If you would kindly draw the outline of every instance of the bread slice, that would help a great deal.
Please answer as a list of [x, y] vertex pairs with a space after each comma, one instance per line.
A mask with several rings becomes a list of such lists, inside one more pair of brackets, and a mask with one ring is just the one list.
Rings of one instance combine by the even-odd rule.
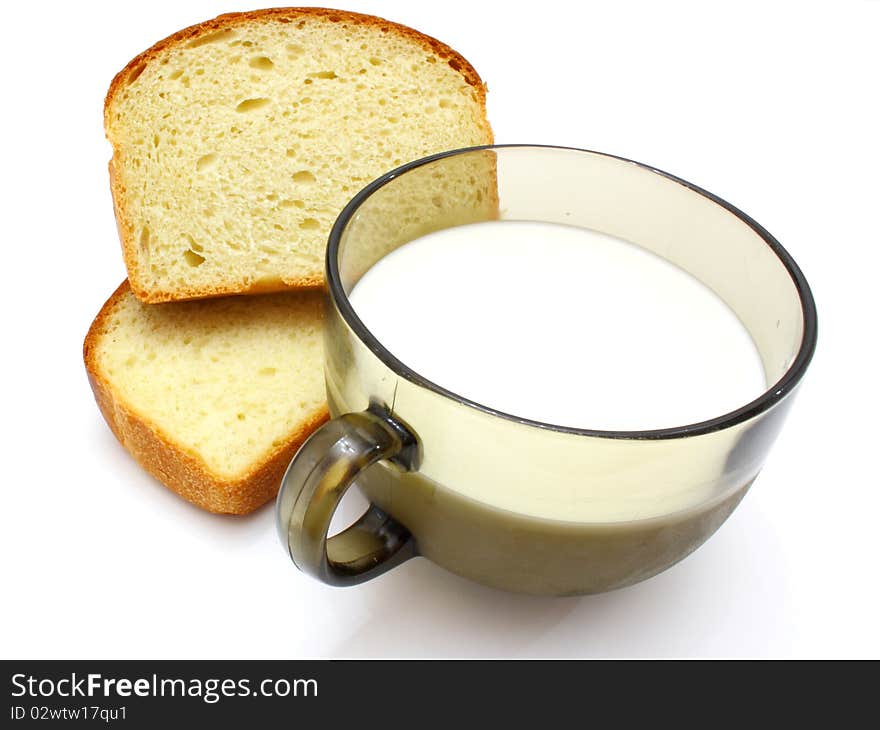
[[132, 290], [142, 301], [155, 302], [316, 286], [322, 284], [324, 250], [329, 230], [342, 207], [364, 185], [397, 165], [438, 151], [492, 143], [492, 133], [486, 118], [484, 85], [473, 67], [451, 48], [412, 29], [379, 18], [342, 11], [311, 8], [283, 8], [225, 15], [176, 33], [133, 59], [112, 81], [105, 103], [105, 130], [113, 149], [110, 171], [115, 212]]
[[117, 438], [146, 470], [188, 501], [212, 512], [246, 514], [274, 498], [287, 464], [306, 437], [328, 418], [322, 371], [321, 300], [313, 291], [154, 305], [146, 305], [135, 299], [125, 281], [102, 307], [84, 342], [84, 361], [98, 406]]

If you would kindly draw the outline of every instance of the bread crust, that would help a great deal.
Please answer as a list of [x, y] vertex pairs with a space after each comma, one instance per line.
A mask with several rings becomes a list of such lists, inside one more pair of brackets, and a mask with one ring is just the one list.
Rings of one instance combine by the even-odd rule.
[[475, 91], [481, 112], [478, 122], [484, 132], [488, 145], [494, 141], [494, 136], [486, 114], [486, 86], [473, 66], [462, 56], [449, 46], [434, 38], [406, 26], [375, 16], [334, 9], [305, 7], [283, 7], [224, 14], [181, 30], [161, 40], [132, 59], [111, 81], [104, 103], [104, 119], [105, 133], [113, 148], [113, 156], [109, 164], [110, 185], [119, 235], [132, 292], [137, 298], [146, 303], [157, 303], [235, 294], [264, 293], [287, 290], [320, 288], [323, 284], [323, 277], [309, 277], [281, 279], [268, 284], [257, 282], [246, 288], [239, 286], [223, 286], [191, 287], [181, 292], [143, 288], [137, 252], [137, 245], [134, 227], [124, 208], [125, 189], [115, 163], [120, 154], [115, 141], [110, 134], [110, 109], [117, 93], [138, 76], [149, 63], [170, 47], [211, 33], [232, 29], [253, 21], [267, 20], [288, 23], [304, 18], [324, 18], [334, 22], [342, 21], [372, 26], [388, 33], [392, 32], [417, 42], [446, 61], [449, 66], [458, 72]]
[[99, 409], [116, 437], [142, 467], [167, 487], [188, 501], [210, 512], [241, 515], [250, 513], [275, 497], [286, 468], [296, 451], [312, 432], [330, 418], [326, 406], [313, 413], [280, 445], [274, 449], [242, 476], [231, 480], [215, 474], [198, 454], [185, 448], [123, 399], [102, 371], [97, 358], [98, 347], [114, 309], [129, 290], [129, 281], [124, 281], [105, 303], [91, 325], [83, 344], [83, 357], [89, 381]]

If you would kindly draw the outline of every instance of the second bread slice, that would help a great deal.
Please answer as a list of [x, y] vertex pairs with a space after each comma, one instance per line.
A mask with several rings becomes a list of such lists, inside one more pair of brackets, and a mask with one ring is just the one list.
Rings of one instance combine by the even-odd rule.
[[126, 282], [112, 295], [94, 321], [83, 345], [86, 368], [99, 408], [118, 439], [147, 471], [188, 501], [212, 512], [245, 514], [274, 498], [287, 464], [306, 437], [328, 418], [323, 381], [320, 296], [310, 292], [241, 297], [145, 306], [133, 296]]

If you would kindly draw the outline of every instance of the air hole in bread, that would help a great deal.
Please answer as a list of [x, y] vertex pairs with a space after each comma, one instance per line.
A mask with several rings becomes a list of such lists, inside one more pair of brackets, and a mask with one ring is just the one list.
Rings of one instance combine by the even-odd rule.
[[266, 274], [256, 278], [253, 282], [253, 289], [257, 291], [262, 290], [271, 290], [280, 288], [284, 286], [283, 280], [278, 275]]
[[275, 65], [271, 59], [265, 56], [259, 56], [252, 58], [249, 62], [249, 66], [253, 68], [265, 71], [268, 71], [273, 69]]
[[449, 108], [453, 106], [450, 100], [449, 100], [445, 98], [441, 98], [439, 101], [439, 107], [442, 108]]
[[310, 73], [309, 76], [310, 78], [329, 79], [334, 79], [338, 78], [337, 74], [332, 70], [330, 71], [323, 71]]
[[382, 61], [378, 58], [374, 56], [369, 58], [369, 62], [374, 66], [376, 66], [381, 65]]
[[178, 69], [168, 76], [169, 80], [176, 80], [182, 76], [184, 72], [184, 70], [182, 69]]
[[189, 249], [184, 252], [184, 258], [186, 262], [189, 266], [195, 267], [199, 266], [205, 262], [205, 257], [194, 251]]
[[208, 168], [212, 166], [217, 162], [218, 156], [216, 153], [209, 153], [198, 158], [196, 163], [196, 167], [197, 171], [203, 171]]
[[141, 257], [146, 258], [149, 252], [150, 230], [147, 226], [143, 226], [139, 239], [139, 250]]
[[297, 172], [293, 176], [293, 181], [297, 183], [308, 184], [316, 182], [316, 179], [313, 173], [307, 170], [302, 170]]
[[236, 108], [236, 112], [244, 113], [257, 110], [265, 107], [270, 103], [270, 99], [266, 98], [254, 98], [252, 99], [247, 99], [239, 103]]
[[303, 230], [315, 230], [319, 228], [320, 224], [318, 220], [314, 218], [304, 218], [299, 224], [299, 228]]
[[190, 48], [196, 48], [208, 44], [220, 42], [234, 38], [236, 34], [233, 30], [225, 30], [207, 34], [192, 40], [186, 45]]
[[135, 82], [137, 79], [144, 71], [146, 66], [145, 61], [135, 66], [129, 73], [127, 78], [127, 82], [129, 85]]

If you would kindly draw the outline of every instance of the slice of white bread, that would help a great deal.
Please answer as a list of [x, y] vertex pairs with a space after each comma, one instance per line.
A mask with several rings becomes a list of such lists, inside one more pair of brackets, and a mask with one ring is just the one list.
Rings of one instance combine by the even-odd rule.
[[125, 281], [102, 307], [84, 341], [84, 361], [98, 406], [117, 438], [146, 470], [188, 501], [215, 513], [246, 514], [274, 498], [287, 464], [306, 437], [328, 418], [322, 370], [321, 296], [312, 291], [151, 305], [136, 300]]
[[492, 143], [492, 133], [486, 118], [484, 85], [471, 65], [451, 48], [412, 29], [379, 18], [342, 11], [311, 8], [283, 8], [225, 15], [176, 33], [133, 59], [112, 81], [105, 103], [105, 130], [114, 150], [110, 170], [115, 212], [132, 290], [142, 301], [155, 302], [316, 286], [322, 284], [324, 250], [329, 230], [342, 207], [364, 185], [397, 165], [438, 151]]

